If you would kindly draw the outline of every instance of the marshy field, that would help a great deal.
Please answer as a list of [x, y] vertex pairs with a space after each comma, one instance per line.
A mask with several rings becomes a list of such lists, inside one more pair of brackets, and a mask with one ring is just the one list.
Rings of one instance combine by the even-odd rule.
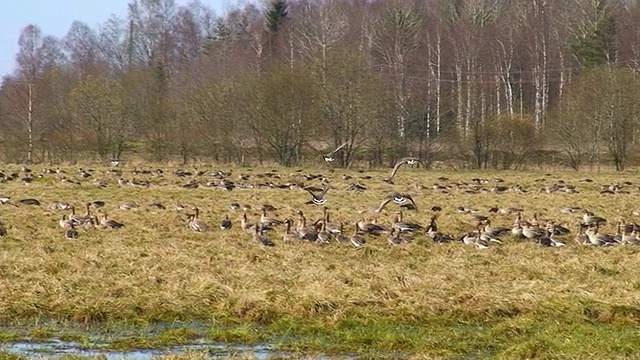
[[[457, 358], [640, 358], [640, 246], [631, 241], [614, 241], [607, 246], [587, 245], [574, 241], [585, 209], [607, 220], [596, 231], [615, 236], [619, 220], [631, 224], [640, 218], [640, 178], [636, 172], [617, 173], [436, 171], [402, 166], [391, 183], [382, 180], [390, 176], [390, 170], [264, 168], [162, 167], [128, 164], [117, 167], [94, 165], [50, 169], [4, 166], [0, 219], [7, 231], [0, 243], [0, 359], [28, 358], [15, 344], [71, 344], [79, 350], [67, 357], [159, 349], [158, 357], [199, 359], [215, 356], [258, 358]], [[284, 238], [284, 224], [264, 233], [275, 246], [264, 246], [240, 225], [244, 211], [250, 224], [260, 220], [263, 207], [267, 217], [282, 221], [292, 219], [294, 232], [301, 210], [310, 226], [322, 217], [326, 206], [332, 224], [342, 225], [347, 240], [340, 242], [331, 234], [326, 242]], [[418, 229], [406, 243], [390, 244], [389, 233], [363, 235], [367, 243], [357, 248], [349, 240], [359, 219], [391, 229], [398, 209], [412, 203], [395, 204], [393, 194], [410, 195], [418, 209], [403, 211], [403, 220], [426, 227], [435, 214], [439, 232], [455, 239], [440, 244]], [[552, 238], [565, 246], [544, 246], [538, 241], [511, 235], [518, 212], [523, 222], [562, 225], [572, 232]], [[478, 214], [490, 218], [492, 226], [510, 230], [482, 246], [458, 240], [478, 228]], [[68, 240], [60, 220], [71, 215], [75, 207], [77, 238]], [[314, 205], [308, 186], [316, 195], [328, 186], [323, 205]], [[209, 229], [197, 233], [189, 223], [197, 207], [199, 226]], [[100, 221], [104, 214], [125, 227], [115, 229]], [[218, 227], [226, 215], [233, 224], [228, 231]], [[91, 222], [81, 222], [87, 203], [90, 214]], [[374, 211], [388, 196], [390, 200], [379, 213]]]

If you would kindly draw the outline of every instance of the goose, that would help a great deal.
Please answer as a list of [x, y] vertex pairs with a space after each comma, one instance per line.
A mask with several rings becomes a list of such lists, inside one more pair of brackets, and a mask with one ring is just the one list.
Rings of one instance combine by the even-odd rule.
[[0, 237], [5, 237], [7, 234], [7, 229], [5, 225], [0, 221]]
[[318, 233], [315, 227], [306, 227], [306, 218], [301, 210], [297, 210], [298, 219], [298, 223], [297, 230], [298, 234], [301, 239], [315, 242], [318, 238]]
[[52, 210], [66, 210], [70, 209], [71, 205], [67, 202], [55, 201], [51, 203], [49, 207]]
[[544, 234], [537, 239], [537, 243], [543, 246], [548, 247], [559, 247], [564, 246], [564, 243], [559, 242], [554, 239], [553, 238], [554, 228], [553, 230], [554, 225], [553, 224], [548, 228], [544, 229]]
[[502, 235], [510, 231], [510, 229], [505, 227], [492, 227], [491, 224], [491, 220], [487, 219], [483, 222], [484, 226], [483, 231], [493, 237], [497, 237]]
[[124, 202], [118, 207], [122, 210], [126, 210], [125, 211], [129, 210], [133, 210], [138, 208], [138, 206], [135, 202], [129, 201], [125, 202]]
[[324, 244], [329, 244], [331, 241], [331, 233], [327, 231], [326, 226], [326, 222], [322, 221], [321, 225], [320, 230], [317, 235], [317, 242]]
[[346, 142], [345, 142], [334, 150], [326, 154], [322, 155], [321, 156], [324, 161], [328, 163], [332, 163], [335, 161], [335, 157], [334, 157], [337, 152], [341, 150], [346, 146], [349, 144]]
[[70, 226], [69, 227], [65, 232], [65, 238], [68, 239], [77, 239], [78, 237], [78, 233], [76, 229], [74, 224], [70, 222]]
[[124, 224], [123, 224], [111, 219], [108, 219], [107, 214], [106, 212], [102, 214], [102, 218], [100, 222], [100, 226], [105, 227], [113, 229], [119, 229], [124, 227]]
[[229, 220], [228, 215], [225, 215], [225, 218], [220, 222], [219, 226], [221, 230], [228, 230], [232, 228], [232, 222]]
[[404, 204], [408, 201], [412, 203], [416, 209], [417, 211], [417, 205], [416, 205], [414, 200], [411, 195], [407, 194], [399, 193], [392, 193], [386, 197], [375, 211], [377, 213], [381, 212], [388, 203], [392, 201], [397, 204], [400, 205]]
[[458, 240], [462, 242], [466, 245], [472, 245], [477, 246], [478, 230], [474, 230], [476, 231], [470, 231], [462, 235]]
[[636, 228], [637, 227], [632, 224], [626, 224], [626, 223], [623, 218], [620, 225], [622, 228], [622, 232], [620, 242], [623, 244], [632, 244], [636, 243], [637, 239], [637, 235]]
[[340, 225], [340, 232], [335, 234], [335, 238], [336, 242], [340, 244], [344, 243], [348, 243], [350, 242], [350, 238], [342, 232], [345, 230], [342, 222]]
[[85, 215], [79, 215], [75, 213], [75, 206], [71, 205], [71, 214], [69, 217], [69, 219], [79, 225], [85, 224], [87, 222], [91, 220], [90, 209], [90, 203], [86, 203], [88, 204], [85, 204]]
[[73, 221], [67, 218], [67, 215], [63, 214], [61, 219], [60, 219], [58, 223], [62, 228], [66, 228], [71, 227], [74, 223]]
[[260, 226], [267, 228], [272, 228], [276, 226], [282, 225], [282, 221], [272, 218], [267, 217], [266, 214], [267, 209], [264, 206], [262, 209], [260, 221]]
[[391, 245], [399, 245], [412, 243], [413, 239], [394, 228], [392, 228], [389, 235], [388, 239], [388, 243]]
[[325, 184], [320, 194], [319, 195], [314, 193], [311, 189], [307, 188], [305, 188], [312, 196], [312, 200], [308, 201], [307, 204], [312, 204], [321, 205], [326, 204], [327, 200], [325, 196], [329, 189], [329, 185]]
[[526, 238], [530, 240], [537, 240], [540, 236], [544, 235], [544, 231], [540, 228], [527, 223], [522, 226], [522, 235]]
[[453, 239], [451, 236], [442, 234], [438, 230], [436, 222], [436, 217], [435, 215], [430, 218], [430, 223], [427, 227], [425, 234], [434, 241], [439, 243], [443, 243], [452, 241]]
[[413, 232], [423, 230], [423, 228], [421, 225], [407, 221], [403, 221], [403, 213], [401, 210], [396, 212], [396, 218], [393, 224], [392, 223], [392, 228], [393, 228], [400, 232]]
[[154, 202], [152, 202], [147, 205], [149, 208], [159, 210], [165, 210], [166, 208], [163, 204]]
[[260, 245], [266, 247], [272, 247], [276, 245], [265, 235], [261, 226], [255, 226], [255, 228], [253, 236], [254, 241]]
[[574, 241], [578, 244], [583, 245], [585, 245], [589, 243], [589, 239], [587, 235], [585, 234], [585, 230], [586, 226], [579, 222], [577, 223], [576, 236], [574, 237]]
[[592, 212], [586, 209], [583, 212], [583, 222], [588, 225], [591, 224], [601, 225], [606, 223], [608, 221], [607, 220], [601, 217], [597, 216]]
[[598, 232], [600, 226], [596, 224], [590, 226], [586, 229], [585, 234], [588, 238], [590, 244], [598, 246], [605, 246], [617, 244], [613, 236], [606, 234], [602, 234]]
[[253, 233], [256, 226], [256, 224], [252, 223], [248, 223], [247, 216], [246, 212], [244, 210], [242, 215], [241, 222], [241, 228], [245, 231], [251, 233]]
[[299, 240], [301, 240], [300, 239], [299, 235], [291, 231], [292, 222], [291, 219], [286, 219], [285, 222], [286, 229], [284, 234], [283, 236], [283, 240], [285, 243], [289, 242], [293, 242]]
[[330, 221], [328, 209], [325, 205], [325, 207], [323, 207], [323, 219], [327, 231], [333, 234], [337, 234], [342, 232], [341, 227], [340, 227], [335, 224], [330, 222]]
[[207, 232], [209, 228], [203, 221], [199, 219], [199, 208], [197, 207], [192, 208], [195, 212], [196, 213], [190, 215], [189, 218], [189, 223], [188, 221], [189, 228], [195, 232]]
[[360, 235], [359, 232], [359, 224], [355, 222], [354, 231], [354, 232], [350, 239], [350, 241], [353, 247], [358, 248], [362, 247], [366, 242], [364, 236]]
[[374, 235], [378, 236], [385, 232], [386, 232], [390, 231], [388, 229], [380, 225], [376, 224], [372, 222], [368, 222], [361, 218], [361, 219], [358, 220], [357, 224], [360, 230], [368, 234]]
[[20, 203], [24, 205], [40, 205], [41, 203], [37, 199], [31, 198], [25, 198], [27, 199], [23, 199], [19, 200]]
[[428, 168], [426, 164], [419, 159], [415, 157], [406, 157], [404, 158], [399, 160], [394, 166], [391, 173], [391, 177], [383, 179], [383, 181], [388, 183], [393, 184], [393, 180], [400, 167], [405, 164], [410, 166], [414, 165], [418, 163], [420, 164], [426, 169]]

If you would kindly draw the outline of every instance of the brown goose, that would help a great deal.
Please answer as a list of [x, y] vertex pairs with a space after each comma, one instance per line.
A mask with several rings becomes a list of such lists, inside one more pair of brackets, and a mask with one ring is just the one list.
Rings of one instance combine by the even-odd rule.
[[208, 225], [199, 219], [199, 208], [195, 207], [194, 209], [195, 213], [190, 215], [189, 218], [189, 223], [188, 221], [189, 228], [195, 232], [207, 232], [209, 228]]
[[285, 220], [285, 225], [286, 227], [285, 232], [283, 236], [283, 240], [285, 243], [292, 242], [299, 240], [300, 240], [300, 236], [296, 233], [291, 231], [292, 222], [290, 218]]
[[262, 226], [256, 226], [254, 232], [253, 238], [255, 242], [262, 246], [267, 247], [272, 247], [276, 245], [265, 235], [264, 236], [264, 232], [261, 227]]
[[316, 241], [318, 238], [318, 233], [315, 227], [306, 227], [306, 218], [301, 210], [297, 210], [298, 219], [297, 232], [301, 239], [311, 241]]
[[354, 227], [354, 232], [350, 239], [350, 241], [353, 247], [358, 248], [362, 247], [366, 242], [365, 238], [361, 235], [359, 233], [359, 225], [357, 222]]
[[105, 228], [118, 229], [124, 228], [124, 224], [123, 224], [111, 219], [108, 219], [107, 213], [106, 212], [102, 214], [102, 218], [100, 221], [100, 225]]

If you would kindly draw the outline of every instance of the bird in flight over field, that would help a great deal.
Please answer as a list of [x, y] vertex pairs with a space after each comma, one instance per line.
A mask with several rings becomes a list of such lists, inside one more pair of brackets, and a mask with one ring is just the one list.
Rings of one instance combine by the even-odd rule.
[[347, 144], [346, 142], [344, 143], [331, 152], [327, 154], [321, 155], [324, 161], [329, 163], [333, 163], [335, 160], [335, 159], [334, 155], [339, 151], [343, 149]]
[[395, 165], [392, 170], [390, 178], [386, 178], [382, 181], [384, 181], [388, 183], [393, 183], [393, 179], [401, 166], [406, 164], [407, 165], [411, 166], [416, 164], [417, 163], [421, 164], [425, 169], [427, 168], [426, 164], [424, 162], [417, 158], [413, 157], [406, 157], [404, 158], [399, 160]]

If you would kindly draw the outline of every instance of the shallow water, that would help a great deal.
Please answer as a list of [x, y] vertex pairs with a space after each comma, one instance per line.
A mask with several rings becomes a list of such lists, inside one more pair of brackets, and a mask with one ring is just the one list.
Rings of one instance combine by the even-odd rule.
[[[242, 345], [214, 343], [198, 343], [161, 349], [136, 349], [121, 351], [102, 349], [88, 349], [86, 344], [56, 340], [46, 342], [35, 343], [29, 342], [19, 342], [0, 345], [0, 350], [10, 353], [27, 357], [50, 358], [55, 358], [67, 355], [94, 357], [100, 356], [110, 360], [122, 359], [139, 360], [146, 360], [151, 359], [155, 356], [180, 353], [191, 351], [206, 352], [212, 358], [247, 357], [262, 359], [289, 357], [294, 354], [275, 350], [268, 344]], [[100, 344], [91, 344], [93, 348]]]

